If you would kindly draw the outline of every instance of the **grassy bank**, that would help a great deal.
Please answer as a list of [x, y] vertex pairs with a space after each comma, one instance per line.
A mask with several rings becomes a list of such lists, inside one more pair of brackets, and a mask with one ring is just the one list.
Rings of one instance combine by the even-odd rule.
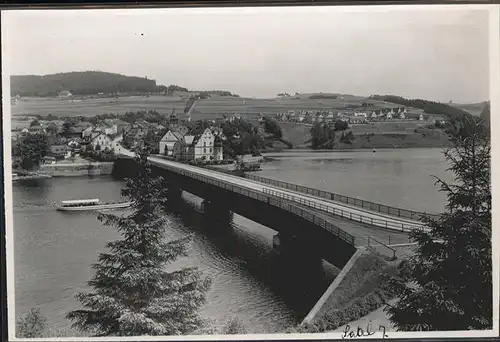
[[356, 262], [356, 265], [352, 268], [332, 294], [323, 305], [312, 322], [298, 326], [289, 332], [313, 333], [333, 331], [346, 324], [357, 320], [377, 310], [379, 310], [388, 302], [394, 299], [395, 295], [392, 290], [388, 285], [388, 280], [399, 272], [399, 262], [389, 262], [367, 250]]

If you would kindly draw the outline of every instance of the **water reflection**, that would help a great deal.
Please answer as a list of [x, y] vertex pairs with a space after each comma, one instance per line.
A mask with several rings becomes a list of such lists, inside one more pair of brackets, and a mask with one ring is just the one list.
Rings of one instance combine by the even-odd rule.
[[[181, 212], [176, 216], [181, 220], [182, 225], [210, 240], [217, 250], [216, 254], [239, 265], [242, 271], [248, 272], [266, 286], [274, 293], [284, 300], [287, 306], [296, 313], [297, 319], [301, 319], [307, 314], [335, 277], [339, 270], [333, 266], [321, 260], [306, 261], [300, 256], [278, 253], [274, 250], [269, 239], [258, 233], [266, 229], [271, 237], [275, 232], [268, 228], [253, 222], [253, 231], [234, 222], [230, 223], [230, 229], [219, 230], [213, 231], [210, 226], [212, 223], [203, 219], [203, 214], [198, 211], [199, 207], [188, 200], [181, 207]], [[237, 220], [239, 215], [235, 215]]]
[[[188, 258], [181, 259], [167, 267], [197, 266], [204, 275], [213, 278], [212, 288], [207, 295], [207, 304], [202, 311], [203, 316], [214, 320], [215, 328], [220, 328], [231, 317], [241, 318], [250, 333], [265, 333], [278, 332], [299, 322], [312, 307], [338, 271], [324, 262], [321, 267], [300, 269], [299, 266], [305, 262], [276, 254], [272, 246], [272, 238], [274, 231], [235, 214], [230, 229], [224, 233], [212, 231], [202, 215], [187, 203], [180, 214], [167, 213], [168, 222], [167, 239], [179, 238], [189, 234], [194, 234]], [[88, 290], [87, 281], [94, 275], [90, 265], [97, 261], [98, 253], [105, 251], [105, 243], [120, 238], [114, 228], [102, 226], [93, 212], [65, 213], [57, 212], [49, 204], [73, 197], [82, 198], [100, 198], [104, 201], [119, 201], [122, 183], [106, 177], [94, 179], [76, 177], [52, 179], [33, 187], [13, 187], [14, 213], [15, 291], [16, 315], [24, 313], [34, 306], [39, 306], [51, 326], [66, 328], [71, 323], [64, 318], [67, 312], [80, 306], [74, 298], [75, 292]]]
[[364, 150], [357, 151], [307, 152], [287, 152], [270, 154], [272, 159], [264, 164], [258, 175], [283, 181], [310, 187], [388, 205], [420, 211], [437, 212], [444, 210], [446, 199], [444, 194], [439, 192], [439, 188], [434, 185], [434, 180], [431, 175], [436, 175], [448, 181], [453, 181], [453, 175], [446, 171], [448, 165], [442, 153], [442, 148], [420, 148], [418, 149], [389, 149], [379, 150], [375, 153]]

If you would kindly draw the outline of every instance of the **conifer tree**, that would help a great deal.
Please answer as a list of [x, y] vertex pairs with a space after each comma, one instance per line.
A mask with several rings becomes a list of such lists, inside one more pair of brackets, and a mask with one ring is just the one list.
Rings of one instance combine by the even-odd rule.
[[390, 319], [399, 331], [488, 329], [492, 327], [492, 248], [490, 158], [490, 140], [488, 131], [476, 120], [465, 117], [460, 121], [455, 122], [450, 132], [454, 147], [445, 151], [445, 157], [450, 163], [449, 170], [455, 174], [454, 184], [449, 184], [440, 179], [436, 180], [442, 191], [446, 192], [448, 201], [445, 211], [439, 219], [427, 219], [428, 231], [414, 231], [410, 236], [418, 243], [415, 255], [408, 261], [405, 279], [394, 279], [393, 285], [400, 300], [394, 305], [387, 308]]
[[79, 293], [75, 296], [84, 308], [68, 313], [67, 318], [73, 321], [73, 327], [101, 336], [177, 335], [193, 334], [204, 328], [206, 322], [199, 316], [198, 311], [205, 302], [205, 295], [210, 286], [210, 279], [202, 277], [201, 273], [195, 268], [185, 268], [175, 271], [167, 272], [164, 267], [179, 257], [187, 255], [187, 247], [190, 237], [166, 242], [163, 234], [167, 223], [162, 212], [166, 203], [166, 184], [162, 177], [154, 176], [147, 159], [148, 153], [145, 148], [135, 154], [139, 170], [134, 178], [128, 179], [122, 195], [132, 201], [133, 214], [128, 215], [100, 214], [99, 219], [104, 225], [115, 227], [122, 234], [122, 239], [107, 244], [108, 252], [99, 254], [98, 262], [92, 266], [96, 273], [88, 283], [93, 291], [86, 293]]

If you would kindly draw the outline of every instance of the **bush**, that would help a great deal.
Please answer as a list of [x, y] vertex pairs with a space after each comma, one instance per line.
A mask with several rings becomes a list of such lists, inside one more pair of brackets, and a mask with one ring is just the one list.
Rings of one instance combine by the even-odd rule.
[[227, 322], [225, 327], [224, 328], [224, 334], [230, 335], [231, 334], [245, 334], [247, 333], [246, 329], [241, 321], [237, 318], [232, 318]]
[[403, 264], [396, 269], [395, 267], [389, 267], [375, 280], [378, 284], [376, 285], [374, 290], [354, 299], [338, 310], [326, 314], [317, 321], [312, 324], [303, 325], [298, 327], [299, 331], [307, 333], [315, 333], [335, 330], [337, 328], [348, 323], [359, 319], [373, 311], [377, 310], [387, 302], [395, 297], [395, 291], [390, 285], [391, 274], [397, 273], [398, 275], [403, 277], [405, 268]]
[[38, 308], [34, 308], [29, 310], [29, 312], [23, 315], [17, 320], [16, 325], [16, 336], [20, 338], [33, 338], [42, 337], [47, 325], [47, 319], [40, 314], [40, 310]]

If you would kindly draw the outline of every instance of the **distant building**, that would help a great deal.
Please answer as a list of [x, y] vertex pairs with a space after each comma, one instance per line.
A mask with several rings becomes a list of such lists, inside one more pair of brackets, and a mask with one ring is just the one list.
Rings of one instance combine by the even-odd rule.
[[28, 132], [31, 134], [46, 134], [46, 128], [40, 125], [33, 125], [35, 126], [31, 126], [28, 128]]
[[62, 144], [56, 144], [58, 145], [54, 145], [50, 146], [50, 155], [55, 158], [62, 158], [66, 159], [71, 157], [71, 150], [72, 150], [68, 145]]
[[72, 93], [70, 91], [66, 90], [62, 91], [61, 91], [58, 96], [61, 98], [67, 98], [72, 97]]
[[112, 150], [113, 144], [113, 138], [109, 136], [102, 132], [98, 133], [100, 134], [94, 136], [90, 143], [95, 151], [108, 151]]

